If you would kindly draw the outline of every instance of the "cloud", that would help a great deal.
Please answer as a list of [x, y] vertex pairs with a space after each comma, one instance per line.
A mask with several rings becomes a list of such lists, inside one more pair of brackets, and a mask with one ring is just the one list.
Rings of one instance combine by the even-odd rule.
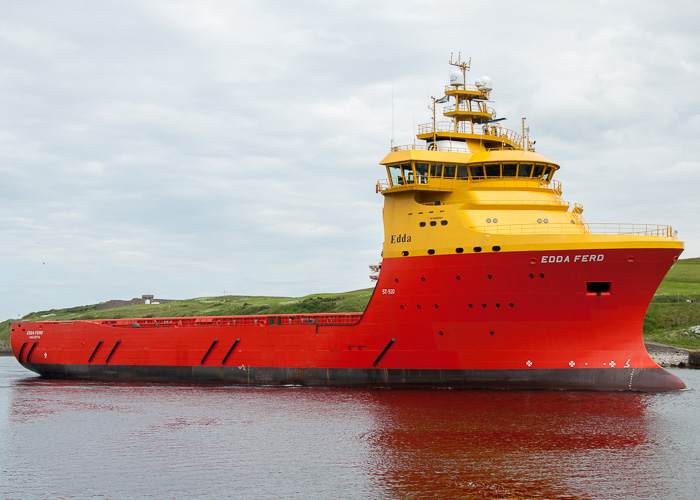
[[416, 125], [430, 121], [429, 97], [440, 97], [452, 68], [446, 64], [451, 51], [472, 59], [471, 79], [486, 74], [493, 78], [495, 107], [510, 129], [518, 130], [525, 115], [539, 151], [563, 167], [558, 173], [567, 199], [583, 203], [590, 222], [647, 222], [673, 224], [687, 241], [687, 256], [700, 256], [700, 239], [695, 214], [700, 209], [692, 188], [699, 180], [695, 147], [700, 126], [700, 101], [696, 91], [700, 62], [700, 44], [694, 23], [699, 9], [692, 1], [673, 6], [650, 2], [504, 2], [495, 17], [492, 6], [449, 1], [436, 10], [420, 2], [259, 2], [109, 1], [98, 4], [76, 0], [67, 2], [5, 3], [0, 6], [0, 233], [0, 318], [36, 310], [136, 296], [149, 292], [168, 299], [227, 292], [290, 295], [368, 287], [367, 266], [382, 251], [381, 198], [372, 188], [385, 174], [379, 163], [391, 144], [412, 144]]

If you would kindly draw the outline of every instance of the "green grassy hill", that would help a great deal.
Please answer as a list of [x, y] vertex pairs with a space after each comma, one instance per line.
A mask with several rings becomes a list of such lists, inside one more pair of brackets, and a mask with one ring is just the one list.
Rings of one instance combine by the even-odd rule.
[[691, 259], [682, 259], [675, 263], [659, 287], [645, 315], [644, 330], [645, 340], [693, 349], [700, 349], [700, 328], [693, 328], [700, 325], [700, 257]]
[[[238, 296], [207, 297], [174, 301], [162, 304], [140, 305], [102, 310], [97, 310], [95, 304], [62, 309], [33, 312], [23, 317], [21, 321], [34, 321], [45, 320], [50, 321], [96, 319], [217, 316], [269, 314], [288, 314], [342, 312], [363, 312], [373, 292], [373, 288], [337, 294], [315, 294], [302, 297], [272, 297]], [[11, 323], [18, 320], [8, 320], [0, 323], [0, 341], [9, 342]]]
[[[31, 313], [22, 318], [23, 321], [96, 319], [138, 317], [143, 318], [158, 317], [208, 316], [231, 315], [319, 313], [328, 312], [360, 312], [364, 310], [371, 296], [373, 288], [336, 294], [315, 294], [302, 297], [271, 297], [237, 296], [208, 297], [176, 301], [163, 304], [133, 306], [97, 311], [93, 305]], [[644, 328], [645, 340], [694, 349], [700, 349], [700, 327], [692, 328], [700, 325], [700, 258], [678, 260], [661, 284], [645, 315]], [[9, 341], [11, 319], [0, 323], [0, 341]]]

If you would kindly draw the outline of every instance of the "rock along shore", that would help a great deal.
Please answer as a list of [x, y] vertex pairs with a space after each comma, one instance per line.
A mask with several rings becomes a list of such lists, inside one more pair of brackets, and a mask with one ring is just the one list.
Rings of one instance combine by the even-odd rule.
[[645, 342], [645, 346], [652, 359], [658, 364], [663, 367], [673, 366], [686, 367], [690, 366], [689, 359], [692, 351], [682, 348], [674, 347], [652, 342]]

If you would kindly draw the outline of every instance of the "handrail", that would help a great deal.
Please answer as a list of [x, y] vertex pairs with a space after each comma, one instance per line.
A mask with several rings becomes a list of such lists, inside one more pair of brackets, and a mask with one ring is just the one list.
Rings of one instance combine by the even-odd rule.
[[357, 323], [362, 317], [362, 313], [312, 313], [308, 314], [279, 314], [247, 316], [203, 317], [171, 318], [147, 318], [120, 320], [85, 320], [90, 322], [115, 327], [132, 328], [136, 324], [141, 328], [168, 327], [172, 328], [202, 326], [224, 326], [228, 327], [239, 326], [293, 325], [348, 325]]
[[450, 106], [446, 106], [442, 109], [444, 114], [456, 111], [462, 112], [477, 113], [487, 114], [495, 117], [495, 112], [494, 108], [486, 106], [482, 107], [485, 109], [481, 109], [477, 105], [477, 109], [470, 109], [470, 108], [465, 101], [461, 101], [459, 106], [455, 105]]
[[[431, 177], [424, 177], [425, 182], [401, 184], [400, 186], [392, 186], [388, 179], [381, 179], [377, 181], [377, 193], [395, 187], [405, 188], [418, 186], [422, 188], [449, 189], [454, 188], [454, 182], [468, 182], [472, 185], [468, 189], [475, 190], [479, 190], [479, 184], [488, 183], [488, 188], [521, 188], [524, 190], [548, 190], [554, 192], [557, 197], [555, 205], [572, 205], [560, 199], [562, 191], [561, 183], [556, 180], [552, 180], [548, 183], [537, 179], [527, 179], [515, 177], [496, 178], [486, 179], [464, 179]], [[483, 203], [505, 204], [510, 203], [507, 201], [484, 201]], [[523, 204], [532, 203], [523, 200]], [[580, 206], [578, 203], [573, 206]], [[537, 181], [537, 186], [533, 185]], [[534, 204], [541, 204], [537, 202]]]
[[456, 131], [452, 121], [438, 121], [434, 127], [432, 123], [418, 124], [418, 135], [440, 132], [481, 135], [485, 137], [500, 137], [505, 138], [518, 145], [522, 145], [523, 139], [521, 135], [511, 130], [499, 125], [476, 125], [473, 132], [471, 122], [462, 121], [457, 123]]
[[467, 147], [461, 148], [449, 145], [449, 146], [438, 145], [437, 147], [433, 146], [413, 144], [411, 145], [407, 145], [391, 146], [391, 152], [394, 152], [408, 150], [420, 150], [435, 151], [452, 152], [467, 153], [471, 153], [471, 150]]
[[665, 225], [641, 224], [613, 223], [595, 223], [584, 226], [578, 224], [544, 223], [532, 224], [516, 224], [512, 225], [494, 224], [487, 226], [475, 226], [468, 228], [482, 233], [515, 235], [530, 234], [565, 234], [575, 232], [586, 234], [606, 234], [640, 236], [650, 236], [675, 238], [675, 234], [671, 226]]
[[458, 86], [462, 88], [460, 88], [450, 85], [445, 86], [445, 93], [447, 94], [450, 92], [456, 91], [463, 90], [471, 92], [476, 92], [480, 94], [479, 97], [482, 97], [484, 99], [488, 99], [489, 97], [490, 90], [479, 89], [476, 85], [470, 84], [461, 84]]
[[571, 203], [560, 200], [468, 200], [465, 204], [484, 205], [508, 205], [521, 206], [532, 205], [555, 206], [566, 206], [567, 210], [571, 207]]

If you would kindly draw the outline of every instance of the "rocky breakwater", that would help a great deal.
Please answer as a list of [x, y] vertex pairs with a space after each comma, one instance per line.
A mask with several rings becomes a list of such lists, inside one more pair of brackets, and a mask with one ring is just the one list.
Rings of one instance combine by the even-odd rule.
[[669, 346], [652, 342], [645, 342], [645, 346], [649, 354], [656, 363], [663, 367], [675, 366], [682, 367], [690, 366], [690, 353], [698, 351], [691, 351], [687, 349]]

